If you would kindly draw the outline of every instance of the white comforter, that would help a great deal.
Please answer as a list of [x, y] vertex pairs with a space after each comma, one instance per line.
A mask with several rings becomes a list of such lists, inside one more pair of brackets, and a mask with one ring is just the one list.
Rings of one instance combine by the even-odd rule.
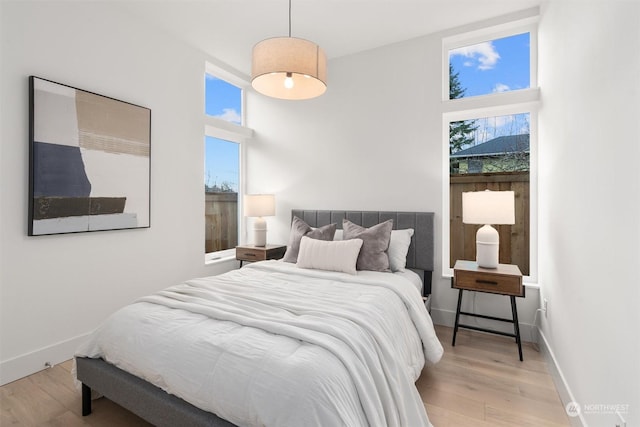
[[440, 359], [443, 350], [435, 334], [431, 320], [415, 287], [407, 280], [389, 273], [358, 272], [357, 277], [341, 273], [298, 269], [294, 265], [273, 260], [251, 264], [223, 275], [191, 280], [144, 298], [112, 315], [77, 352], [77, 356], [101, 358], [197, 406], [241, 426], [430, 426], [423, 403], [414, 384], [426, 361], [433, 364]]

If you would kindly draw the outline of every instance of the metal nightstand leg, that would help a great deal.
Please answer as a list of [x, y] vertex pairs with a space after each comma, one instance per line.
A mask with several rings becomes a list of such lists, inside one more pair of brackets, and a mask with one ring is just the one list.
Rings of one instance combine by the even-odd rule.
[[522, 347], [521, 342], [521, 338], [519, 328], [519, 324], [516, 305], [515, 296], [510, 296], [512, 311], [513, 321], [514, 325], [514, 329], [516, 340], [518, 346], [519, 356], [520, 361], [523, 361]]
[[460, 289], [458, 299], [456, 312], [454, 328], [452, 343], [452, 346], [455, 346], [456, 337], [459, 326], [459, 320], [461, 308], [461, 303], [462, 299], [463, 289]]

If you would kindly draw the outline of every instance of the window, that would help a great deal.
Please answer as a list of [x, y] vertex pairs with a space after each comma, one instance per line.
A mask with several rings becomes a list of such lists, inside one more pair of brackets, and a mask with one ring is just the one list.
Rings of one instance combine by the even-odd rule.
[[[450, 49], [448, 54], [451, 79], [458, 84], [450, 86], [450, 99], [456, 99], [464, 97], [477, 96], [530, 88], [530, 32], [524, 33]], [[451, 90], [456, 86], [461, 92]]]
[[496, 226], [500, 235], [500, 262], [518, 265], [525, 276], [536, 280], [536, 249], [537, 241], [535, 237], [536, 171], [535, 155], [538, 93], [535, 68], [536, 60], [536, 15], [523, 20], [443, 39], [443, 142], [447, 145], [444, 171], [447, 188], [444, 192], [443, 211], [450, 221], [443, 221], [444, 248], [443, 272], [448, 273], [457, 259], [475, 259], [475, 236], [478, 226], [462, 223], [462, 193], [467, 191], [496, 190], [513, 190], [516, 196], [516, 224]]
[[238, 245], [242, 227], [240, 219], [242, 187], [242, 147], [245, 140], [252, 135], [251, 130], [243, 126], [243, 87], [246, 83], [224, 71], [207, 64], [204, 86], [205, 92], [204, 179], [205, 201], [205, 247], [206, 261], [232, 255], [234, 247]]
[[215, 117], [234, 124], [242, 125], [242, 89], [210, 74], [206, 74], [205, 79], [205, 113], [210, 116]]
[[238, 244], [238, 201], [240, 148], [238, 143], [217, 138], [205, 136], [205, 253], [217, 252], [235, 248]]

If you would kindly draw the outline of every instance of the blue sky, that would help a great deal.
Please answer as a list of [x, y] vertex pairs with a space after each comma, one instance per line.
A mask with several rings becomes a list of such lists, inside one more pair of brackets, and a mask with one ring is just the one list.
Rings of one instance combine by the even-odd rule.
[[241, 124], [241, 89], [220, 79], [207, 74], [205, 77], [205, 113], [239, 125]]
[[237, 192], [239, 181], [239, 144], [207, 136], [205, 139], [205, 173], [204, 180], [206, 185], [212, 186], [216, 185], [220, 186], [224, 183], [226, 183]]

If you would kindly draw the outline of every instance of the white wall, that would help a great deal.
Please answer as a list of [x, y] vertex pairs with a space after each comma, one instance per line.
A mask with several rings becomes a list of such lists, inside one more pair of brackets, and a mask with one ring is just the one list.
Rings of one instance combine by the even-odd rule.
[[639, 303], [640, 225], [640, 140], [640, 2], [613, 1], [609, 2], [551, 2], [544, 8], [540, 31], [540, 69], [539, 78], [543, 100], [539, 126], [540, 146], [540, 275], [542, 298], [548, 298], [548, 314], [542, 325], [542, 331], [571, 393], [568, 397], [583, 407], [582, 422], [592, 426], [614, 426], [621, 421], [605, 409], [589, 405], [628, 405], [628, 413], [623, 414], [628, 426], [640, 425]]
[[[214, 274], [236, 265], [232, 263], [204, 267], [203, 120], [203, 95], [205, 55], [148, 26], [144, 21], [120, 13], [118, 3], [74, 2], [1, 2], [0, 7], [0, 46], [2, 57], [0, 86], [2, 119], [0, 154], [0, 382], [4, 383], [42, 368], [45, 362], [57, 363], [70, 357], [82, 337], [97, 326], [107, 315], [138, 297], [191, 277]], [[27, 237], [28, 151], [28, 75], [34, 75], [144, 106], [152, 109], [151, 228], [54, 236]]]

